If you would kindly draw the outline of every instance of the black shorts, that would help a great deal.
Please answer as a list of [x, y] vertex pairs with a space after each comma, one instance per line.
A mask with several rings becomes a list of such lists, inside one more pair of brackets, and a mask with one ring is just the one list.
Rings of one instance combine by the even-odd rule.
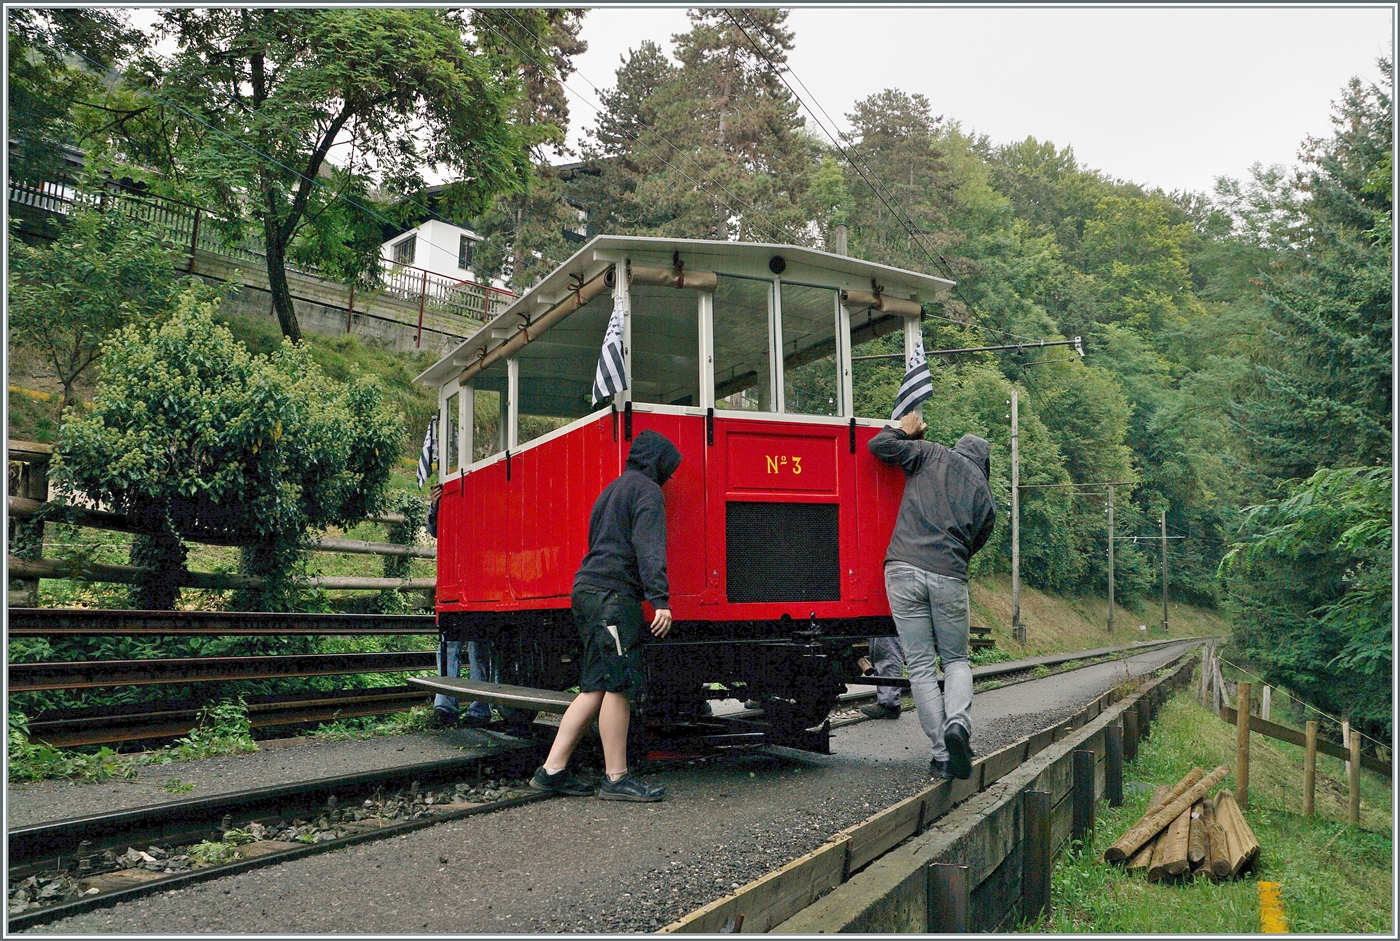
[[617, 591], [581, 586], [574, 589], [571, 597], [573, 614], [583, 647], [579, 692], [607, 691], [634, 697], [644, 686], [640, 648], [643, 638], [642, 611], [640, 601]]

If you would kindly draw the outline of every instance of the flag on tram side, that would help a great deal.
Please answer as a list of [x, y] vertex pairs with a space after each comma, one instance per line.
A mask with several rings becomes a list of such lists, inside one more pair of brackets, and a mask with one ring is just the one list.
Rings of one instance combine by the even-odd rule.
[[437, 460], [437, 432], [438, 416], [433, 416], [430, 420], [423, 443], [417, 468], [416, 478], [418, 487], [421, 489], [432, 472], [432, 463]]
[[914, 349], [907, 358], [907, 369], [897, 395], [891, 420], [897, 420], [931, 397], [932, 391], [931, 376], [923, 346], [921, 331], [917, 336]]
[[625, 297], [615, 297], [613, 309], [605, 335], [592, 391], [592, 403], [595, 407], [601, 400], [627, 388], [625, 364], [623, 353], [623, 326]]

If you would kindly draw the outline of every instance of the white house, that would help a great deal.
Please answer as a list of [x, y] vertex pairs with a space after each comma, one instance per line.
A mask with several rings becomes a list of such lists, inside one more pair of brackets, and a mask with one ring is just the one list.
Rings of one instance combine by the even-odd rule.
[[416, 227], [398, 235], [383, 244], [381, 253], [388, 267], [398, 268], [406, 266], [428, 272], [428, 279], [449, 283], [467, 280], [478, 282], [484, 280], [473, 266], [473, 246], [483, 238], [471, 230], [438, 220], [429, 220]]

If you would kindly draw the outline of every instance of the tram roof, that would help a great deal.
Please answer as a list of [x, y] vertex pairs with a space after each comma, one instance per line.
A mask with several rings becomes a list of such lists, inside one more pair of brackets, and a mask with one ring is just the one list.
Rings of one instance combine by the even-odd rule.
[[501, 342], [496, 330], [516, 324], [520, 313], [542, 312], [566, 296], [570, 282], [588, 280], [623, 258], [669, 268], [673, 254], [678, 252], [688, 271], [714, 270], [722, 274], [739, 273], [738, 268], [760, 268], [767, 273], [769, 259], [780, 254], [788, 267], [783, 276], [816, 275], [848, 289], [868, 290], [873, 279], [889, 297], [935, 299], [955, 284], [951, 280], [806, 247], [787, 244], [605, 235], [595, 237], [500, 313], [415, 378], [415, 382], [439, 386], [455, 377], [463, 368], [475, 360], [479, 351]]

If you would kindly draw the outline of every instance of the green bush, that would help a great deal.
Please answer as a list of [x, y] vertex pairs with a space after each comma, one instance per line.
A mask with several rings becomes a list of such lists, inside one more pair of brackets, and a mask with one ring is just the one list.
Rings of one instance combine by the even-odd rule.
[[399, 424], [372, 377], [354, 376], [342, 384], [328, 380], [303, 347], [286, 342], [268, 356], [254, 356], [213, 318], [214, 305], [187, 294], [166, 323], [128, 327], [115, 335], [105, 349], [106, 363], [90, 410], [83, 414], [66, 411], [52, 470], [54, 480], [71, 496], [81, 495], [144, 521], [151, 529], [132, 546], [133, 561], [156, 574], [136, 591], [139, 607], [170, 609], [178, 593], [175, 578], [188, 552], [181, 539], [214, 537], [244, 544], [240, 570], [263, 579], [263, 588], [240, 592], [234, 603], [247, 610], [295, 610], [294, 574], [307, 532], [330, 525], [348, 525], [379, 508], [400, 443]]

